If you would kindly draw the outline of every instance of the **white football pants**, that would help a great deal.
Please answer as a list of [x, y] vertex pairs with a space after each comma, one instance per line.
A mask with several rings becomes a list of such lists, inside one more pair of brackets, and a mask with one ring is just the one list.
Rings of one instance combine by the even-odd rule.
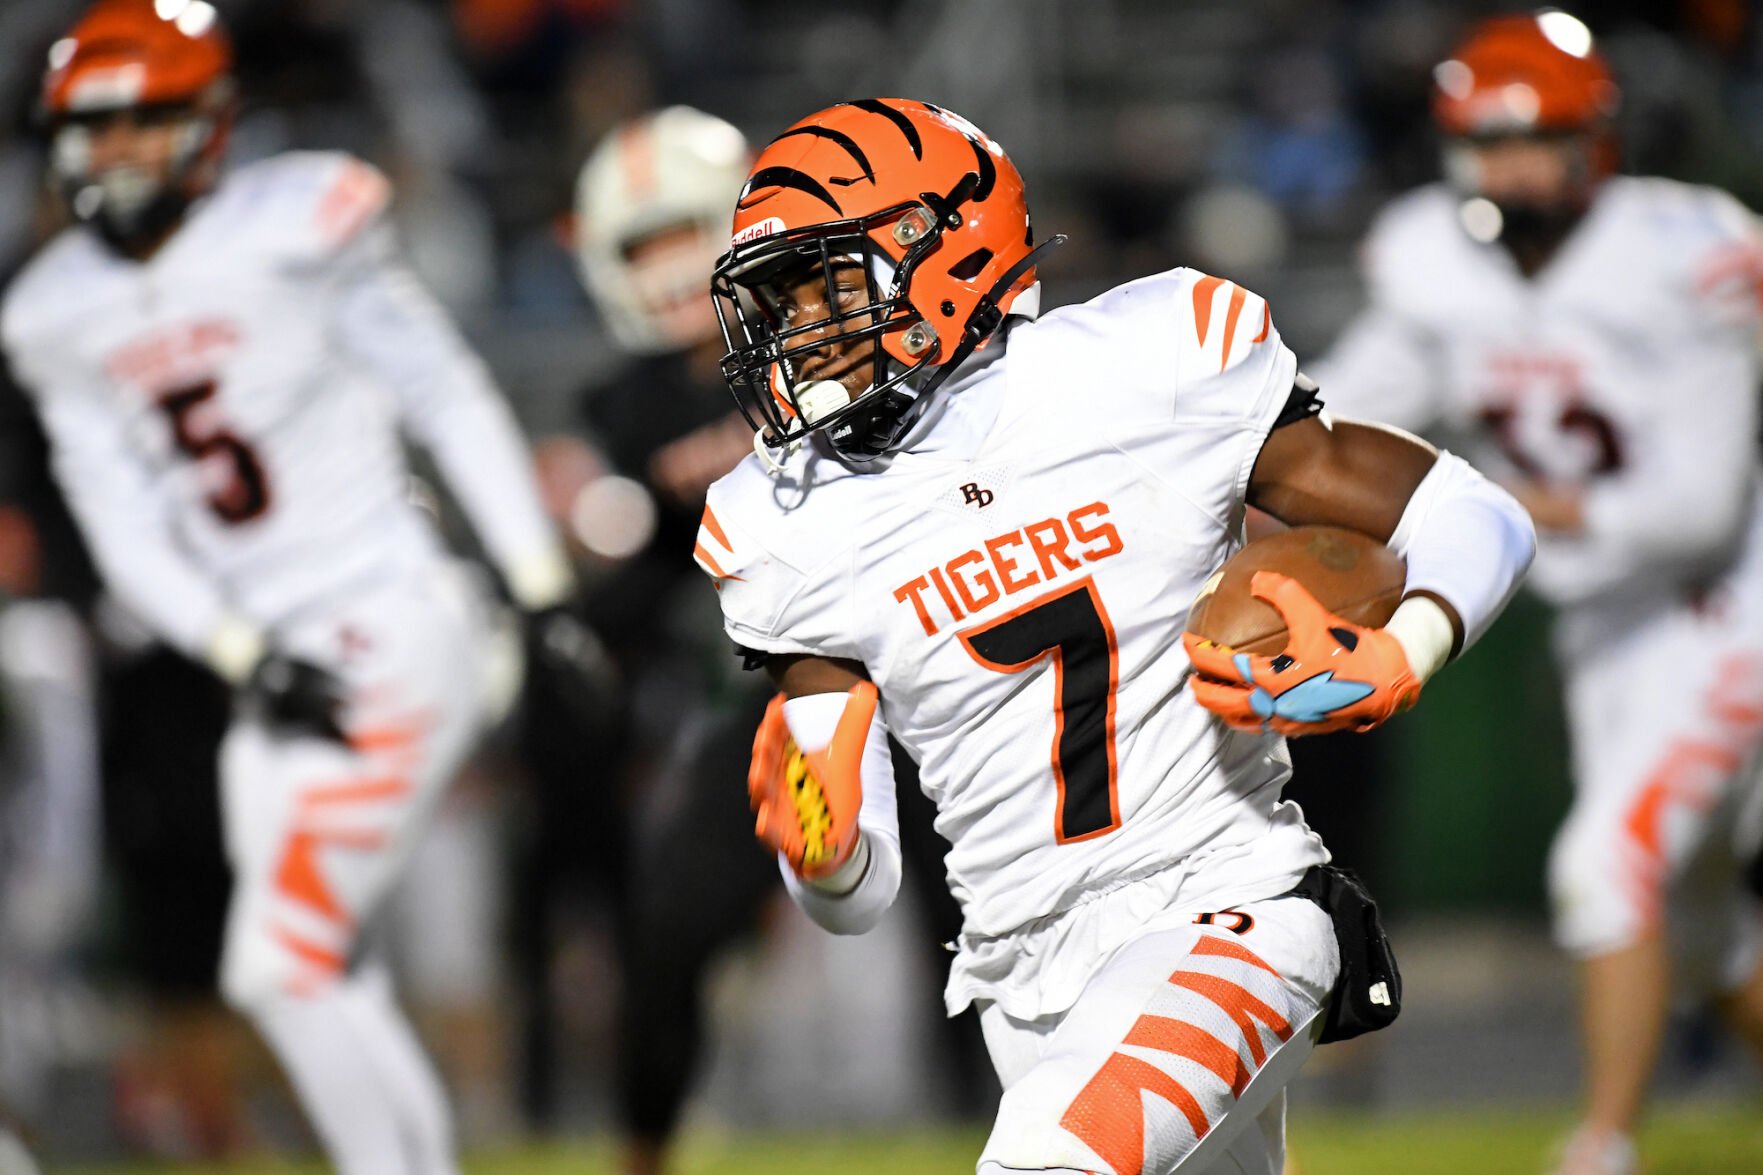
[[347, 747], [320, 738], [283, 736], [246, 717], [230, 729], [221, 750], [224, 828], [235, 879], [222, 961], [221, 988], [228, 1001], [252, 1019], [277, 1053], [337, 1169], [345, 1175], [446, 1175], [455, 1171], [449, 1114], [440, 1084], [395, 1003], [385, 974], [361, 956], [364, 933], [480, 727], [485, 629], [478, 608], [456, 573], [439, 566], [351, 599], [275, 633], [279, 648], [339, 672], [348, 688]]
[[1659, 928], [1670, 888], [1736, 790], [1753, 786], [1763, 734], [1763, 543], [1753, 542], [1744, 562], [1712, 593], [1622, 615], [1618, 609], [1564, 614], [1556, 639], [1565, 680], [1575, 791], [1574, 804], [1551, 849], [1549, 872], [1557, 941], [1568, 951], [1583, 958], [1622, 949]]
[[1284, 1162], [1284, 1088], [1309, 1054], [1340, 962], [1330, 917], [1306, 898], [1280, 898], [1238, 906], [1211, 925], [1186, 925], [1148, 933], [1129, 942], [1101, 963], [1071, 1009], [1032, 1021], [1014, 1020], [991, 1001], [981, 1004], [982, 1028], [1005, 1090], [996, 1121], [977, 1168], [978, 1175], [1024, 1172], [1064, 1172], [1114, 1175], [1281, 1175]]

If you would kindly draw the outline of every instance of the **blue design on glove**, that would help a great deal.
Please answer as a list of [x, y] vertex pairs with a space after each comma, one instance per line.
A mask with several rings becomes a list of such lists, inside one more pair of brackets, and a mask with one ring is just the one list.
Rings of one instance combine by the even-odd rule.
[[1324, 721], [1336, 711], [1368, 696], [1375, 690], [1371, 684], [1349, 680], [1336, 680], [1331, 670], [1309, 678], [1276, 696], [1259, 686], [1255, 687], [1249, 698], [1250, 706], [1263, 720], [1278, 718], [1298, 723], [1316, 723]]

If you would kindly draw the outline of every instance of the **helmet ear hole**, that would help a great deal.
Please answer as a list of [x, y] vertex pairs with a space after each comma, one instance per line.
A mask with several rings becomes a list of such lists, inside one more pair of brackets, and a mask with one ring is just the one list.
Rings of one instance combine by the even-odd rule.
[[992, 259], [994, 254], [990, 249], [980, 248], [963, 258], [949, 269], [950, 276], [962, 281], [970, 281], [977, 277], [984, 268]]

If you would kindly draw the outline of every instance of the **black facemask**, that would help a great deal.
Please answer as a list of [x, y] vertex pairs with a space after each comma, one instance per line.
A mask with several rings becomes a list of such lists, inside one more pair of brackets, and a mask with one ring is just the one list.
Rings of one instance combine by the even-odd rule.
[[1494, 202], [1501, 215], [1500, 243], [1524, 261], [1545, 258], [1556, 250], [1572, 232], [1584, 215], [1584, 208], [1570, 205], [1541, 205], [1524, 202]]
[[158, 241], [184, 216], [191, 202], [178, 186], [168, 185], [146, 202], [125, 215], [119, 213], [110, 201], [100, 201], [91, 215], [79, 216], [77, 199], [69, 201], [79, 219], [91, 225], [105, 243], [117, 252], [126, 256], [133, 256]]
[[928, 403], [930, 397], [911, 393], [897, 388], [881, 392], [861, 402], [844, 419], [826, 429], [826, 441], [841, 454], [858, 459], [872, 458], [889, 451], [919, 417]]

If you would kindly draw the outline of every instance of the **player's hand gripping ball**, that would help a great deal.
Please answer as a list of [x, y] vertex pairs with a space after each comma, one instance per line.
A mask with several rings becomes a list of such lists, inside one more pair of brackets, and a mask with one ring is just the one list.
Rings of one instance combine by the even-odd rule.
[[1277, 732], [1287, 737], [1370, 728], [1413, 705], [1421, 690], [1400, 643], [1380, 626], [1392, 615], [1404, 591], [1405, 569], [1397, 556], [1367, 537], [1335, 528], [1303, 527], [1277, 534], [1247, 546], [1223, 566], [1191, 611], [1184, 645], [1197, 672], [1190, 683], [1197, 701], [1238, 730]]
[[783, 715], [784, 694], [774, 696], [756, 734], [749, 774], [749, 798], [756, 815], [755, 835], [770, 849], [783, 855], [797, 875], [812, 880], [832, 874], [849, 858], [857, 844], [862, 793], [859, 768], [878, 696], [874, 684], [864, 681], [853, 688], [830, 744], [822, 751], [802, 752], [791, 735]]

